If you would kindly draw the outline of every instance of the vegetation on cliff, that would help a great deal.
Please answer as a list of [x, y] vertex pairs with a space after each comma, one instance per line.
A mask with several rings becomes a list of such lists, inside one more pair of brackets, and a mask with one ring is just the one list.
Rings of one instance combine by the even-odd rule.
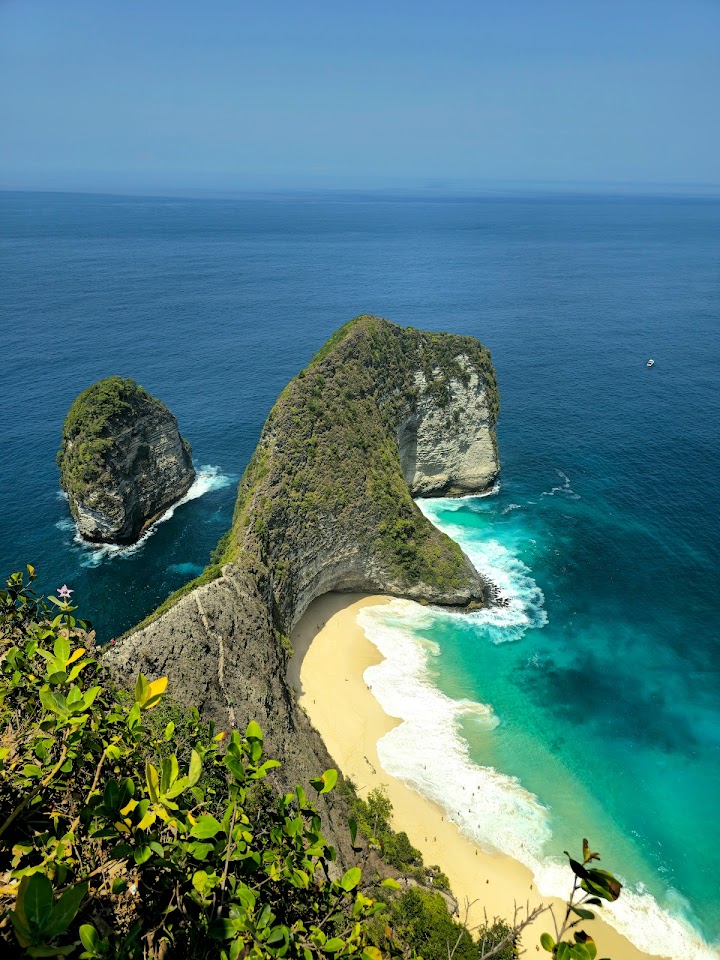
[[[363, 852], [355, 839], [366, 834], [364, 861], [341, 872], [334, 871], [335, 851], [325, 840], [319, 815], [302, 786], [279, 796], [266, 779], [279, 763], [264, 756], [261, 727], [251, 721], [244, 734], [216, 732], [196, 714], [162, 705], [167, 679], [138, 677], [131, 695], [112, 687], [92, 655], [91, 624], [76, 619], [65, 587], [52, 607], [32, 592], [33, 568], [28, 583], [20, 572], [11, 576], [0, 596], [0, 935], [8, 956], [41, 957], [77, 956], [82, 960], [173, 960], [179, 958], [354, 958], [361, 960], [422, 956], [425, 960], [515, 958], [515, 942], [526, 921], [514, 928], [497, 921], [474, 936], [450, 917], [439, 893], [411, 888], [396, 896], [397, 882], [370, 869], [373, 849], [404, 861], [417, 853], [401, 834], [390, 852], [389, 805], [380, 793], [356, 804], [361, 826], [351, 818], [348, 825], [356, 854]], [[555, 940], [547, 933], [540, 942], [556, 960], [594, 960], [597, 951], [591, 937], [575, 927], [594, 915], [586, 906], [617, 898], [621, 887], [611, 875], [590, 865], [597, 856], [584, 844], [582, 863], [571, 860], [576, 886]], [[319, 795], [332, 791], [339, 775], [328, 769], [310, 782]]]
[[473, 338], [404, 329], [379, 318], [363, 315], [341, 328], [284, 391], [271, 412], [256, 452], [240, 484], [229, 547], [252, 543], [273, 570], [274, 589], [282, 610], [288, 610], [293, 566], [290, 554], [293, 542], [328, 524], [348, 524], [385, 567], [390, 577], [411, 585], [420, 581], [440, 590], [457, 588], [466, 581], [467, 567], [459, 546], [431, 525], [415, 505], [400, 467], [397, 444], [397, 423], [417, 402], [416, 370], [424, 371], [428, 391], [445, 400], [451, 378], [466, 380], [469, 374], [458, 358], [467, 357], [484, 384], [494, 420], [499, 408], [497, 387], [489, 351]]
[[[276, 797], [263, 783], [278, 762], [264, 757], [262, 729], [252, 721], [243, 735], [216, 733], [201, 722], [196, 712], [165, 723], [152, 715], [166, 691], [164, 678], [150, 683], [140, 674], [131, 697], [113, 690], [90, 654], [88, 624], [76, 620], [68, 600], [56, 601], [57, 615], [38, 602], [16, 574], [2, 594], [2, 662], [0, 767], [3, 779], [0, 809], [0, 937], [16, 952], [29, 956], [78, 955], [83, 958], [238, 957], [355, 957], [379, 960], [380, 954], [369, 942], [367, 921], [381, 906], [360, 890], [361, 868], [353, 867], [331, 880], [335, 853], [322, 836], [320, 820], [301, 786], [291, 794]], [[338, 775], [330, 769], [312, 783], [319, 794], [331, 790]]]
[[176, 419], [166, 406], [130, 379], [110, 377], [91, 386], [74, 401], [65, 420], [61, 445], [57, 458], [62, 486], [68, 494], [70, 508], [82, 537], [92, 542], [134, 543], [147, 525], [187, 492], [195, 477], [189, 443], [180, 436]]
[[[272, 613], [281, 637], [292, 627], [303, 569], [309, 566], [302, 547], [323, 538], [330, 550], [334, 541], [350, 540], [372, 568], [372, 583], [388, 592], [409, 593], [421, 584], [442, 603], [442, 596], [482, 589], [469, 578], [470, 565], [458, 545], [429, 522], [414, 503], [399, 461], [397, 423], [417, 406], [421, 389], [443, 407], [453, 380], [467, 383], [473, 370], [484, 390], [493, 433], [500, 406], [497, 383], [489, 351], [475, 338], [403, 328], [377, 317], [361, 315], [339, 329], [282, 392], [268, 417], [256, 449], [241, 480], [232, 525], [202, 576], [175, 593], [142, 626], [168, 610], [181, 596], [218, 576], [227, 561], [242, 564], [256, 572], [263, 595], [271, 597]], [[418, 387], [416, 373], [423, 374], [425, 387]], [[454, 430], [454, 421], [448, 414], [447, 431]]]
[[81, 499], [90, 487], [100, 486], [107, 477], [107, 454], [114, 442], [108, 431], [112, 424], [121, 420], [129, 420], [138, 408], [149, 405], [162, 409], [164, 405], [131, 379], [112, 376], [93, 384], [80, 394], [71, 405], [63, 426], [61, 447], [56, 457], [61, 476], [61, 485], [68, 494]]

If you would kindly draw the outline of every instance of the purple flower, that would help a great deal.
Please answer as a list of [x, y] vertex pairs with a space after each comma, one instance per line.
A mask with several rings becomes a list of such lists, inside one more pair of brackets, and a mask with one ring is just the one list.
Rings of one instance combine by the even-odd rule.
[[64, 584], [62, 587], [57, 589], [57, 592], [60, 598], [64, 600], [69, 600], [70, 596], [74, 591], [70, 589]]

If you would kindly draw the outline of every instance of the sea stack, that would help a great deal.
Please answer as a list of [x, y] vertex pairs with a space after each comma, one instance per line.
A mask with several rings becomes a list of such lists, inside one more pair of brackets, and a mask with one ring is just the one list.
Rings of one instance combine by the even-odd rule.
[[64, 425], [58, 459], [62, 487], [68, 495], [71, 511], [82, 537], [91, 542], [127, 545], [136, 542], [146, 528], [187, 493], [195, 477], [189, 443], [180, 435], [176, 418], [165, 405], [132, 380], [114, 376], [102, 380], [83, 391], [70, 406]]

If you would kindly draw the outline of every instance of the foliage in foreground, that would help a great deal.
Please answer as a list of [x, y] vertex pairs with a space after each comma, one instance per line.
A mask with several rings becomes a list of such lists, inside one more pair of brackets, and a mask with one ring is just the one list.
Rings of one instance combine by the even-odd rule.
[[486, 924], [477, 932], [469, 930], [466, 925], [456, 920], [449, 914], [446, 902], [439, 893], [416, 886], [412, 886], [388, 901], [387, 915], [383, 914], [371, 922], [373, 941], [390, 952], [396, 944], [404, 944], [426, 960], [474, 960], [489, 956], [496, 960], [517, 960], [517, 938], [508, 924], [499, 920]]
[[[69, 602], [55, 601], [59, 612], [53, 617], [15, 574], [1, 595], [2, 685], [0, 692], [2, 791], [0, 798], [0, 936], [15, 955], [95, 958], [244, 957], [355, 957], [379, 960], [380, 952], [368, 942], [367, 921], [382, 905], [360, 892], [361, 868], [353, 867], [336, 880], [330, 877], [335, 851], [323, 838], [319, 816], [301, 788], [278, 798], [263, 789], [263, 778], [279, 762], [264, 758], [261, 729], [252, 721], [243, 738], [234, 731], [221, 754], [224, 732], [214, 736], [194, 717], [194, 741], [187, 763], [167, 748], [175, 732], [171, 721], [159, 738], [148, 714], [162, 698], [167, 681], [138, 678], [132, 703], [104, 684], [97, 662], [87, 653], [88, 625], [75, 619]], [[328, 770], [312, 784], [319, 793], [331, 791], [338, 774]]]
[[[384, 956], [436, 960], [515, 960], [519, 933], [543, 908], [511, 925], [495, 920], [475, 936], [449, 915], [446, 901], [439, 893], [412, 885], [396, 896], [364, 881], [360, 865], [338, 876], [333, 873], [334, 849], [324, 839], [317, 811], [301, 787], [279, 797], [265, 786], [265, 776], [280, 763], [264, 756], [261, 728], [251, 721], [244, 736], [214, 732], [196, 713], [177, 713], [163, 701], [167, 680], [138, 677], [132, 697], [112, 688], [89, 652], [94, 639], [88, 623], [75, 619], [66, 587], [52, 609], [32, 592], [33, 569], [29, 566], [29, 585], [18, 572], [0, 593], [0, 934], [5, 956], [40, 957], [76, 956], [83, 960], [171, 960], [175, 957], [266, 960], [274, 957], [379, 960]], [[557, 960], [596, 960], [595, 942], [577, 925], [594, 917], [588, 907], [617, 899], [621, 886], [611, 874], [590, 866], [598, 857], [584, 842], [582, 863], [569, 858], [576, 879], [563, 921], [540, 944]], [[373, 791], [365, 802], [349, 794], [356, 820], [348, 822], [354, 845], [358, 827], [385, 860], [432, 887], [447, 889], [447, 878], [436, 868], [422, 869], [422, 858], [404, 833], [395, 834], [390, 827], [391, 804], [383, 791]], [[318, 794], [332, 791], [339, 775], [332, 769], [310, 782]], [[389, 878], [378, 885], [398, 889]], [[387, 907], [378, 898], [391, 894]]]

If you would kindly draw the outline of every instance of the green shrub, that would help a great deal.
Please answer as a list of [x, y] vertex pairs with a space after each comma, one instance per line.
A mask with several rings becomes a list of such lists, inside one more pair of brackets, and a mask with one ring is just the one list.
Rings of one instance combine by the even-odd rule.
[[[455, 948], [453, 955], [454, 960], [478, 960], [478, 948], [469, 931], [450, 916], [446, 902], [440, 894], [413, 886], [404, 891], [390, 902], [387, 925], [393, 933], [390, 939], [406, 944], [426, 960], [448, 960], [449, 951]], [[386, 945], [381, 940], [381, 948]]]
[[[279, 798], [265, 787], [265, 776], [280, 763], [264, 756], [261, 728], [251, 721], [244, 735], [219, 733], [163, 698], [167, 681], [138, 677], [133, 696], [113, 690], [90, 652], [93, 637], [88, 623], [76, 620], [66, 595], [51, 609], [34, 595], [21, 574], [14, 574], [0, 593], [0, 937], [7, 956], [78, 956], [83, 959], [206, 957], [234, 960], [241, 957], [355, 958], [380, 960], [380, 953], [369, 943], [367, 922], [383, 906], [360, 891], [361, 867], [352, 867], [337, 879], [330, 879], [336, 851], [323, 838], [320, 818], [301, 786]], [[320, 794], [331, 790], [338, 775], [331, 769], [311, 783]]]

